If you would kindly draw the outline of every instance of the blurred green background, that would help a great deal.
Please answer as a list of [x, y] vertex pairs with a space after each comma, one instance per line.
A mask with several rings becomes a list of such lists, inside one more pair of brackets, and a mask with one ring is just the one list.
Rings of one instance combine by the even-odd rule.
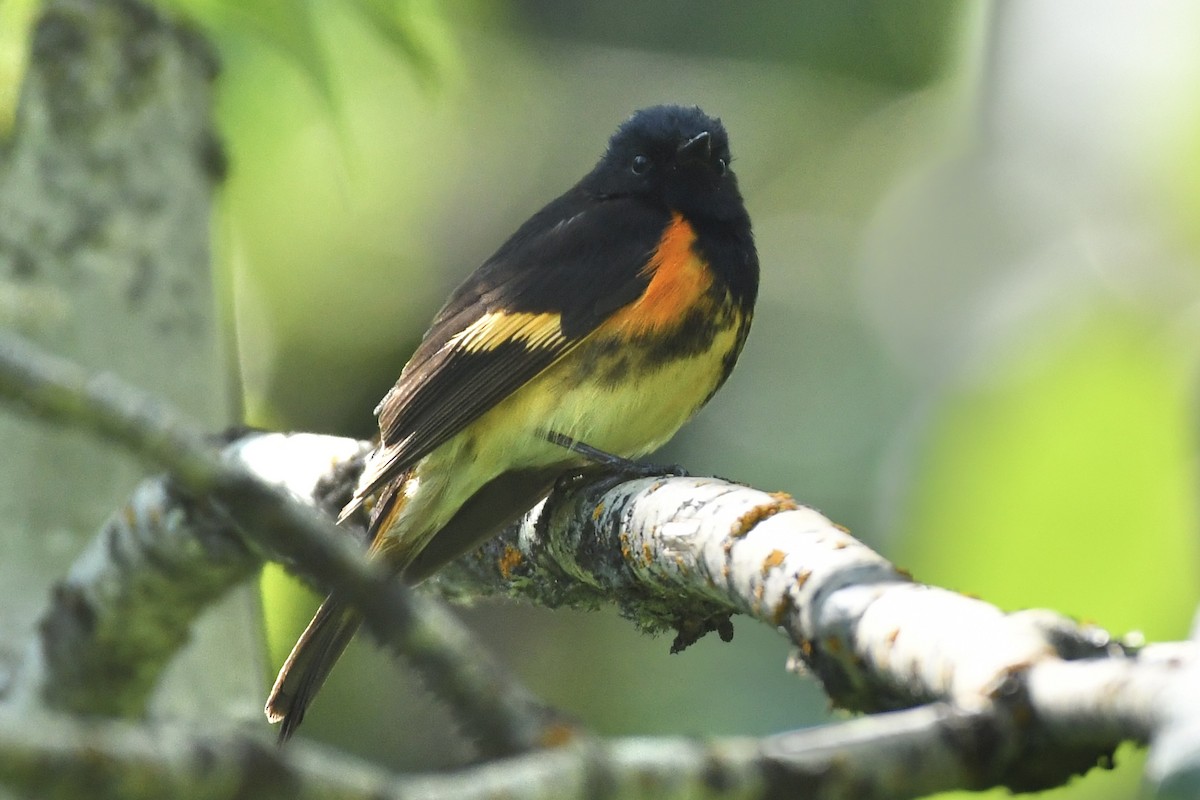
[[[210, 33], [222, 56], [218, 113], [230, 160], [217, 239], [250, 424], [371, 436], [372, 413], [445, 295], [526, 217], [590, 169], [614, 127], [636, 108], [659, 102], [697, 104], [726, 122], [763, 262], [762, 297], [746, 352], [726, 389], [658, 458], [796, 496], [849, 528], [923, 580], [975, 594], [1009, 609], [1044, 606], [1154, 640], [1184, 636], [1197, 601], [1196, 341], [1200, 323], [1200, 6], [1181, 2], [811, 2], [458, 2], [189, 0], [178, 4]], [[488, 603], [462, 612], [483, 639], [539, 693], [602, 733], [761, 734], [826, 720], [826, 701], [812, 682], [784, 674], [787, 645], [776, 633], [743, 621], [732, 644], [709, 641], [670, 657], [668, 640], [641, 637], [612, 613], [581, 614]], [[413, 768], [455, 764], [470, 755], [435, 702], [368, 641], [357, 642], [335, 672], [301, 732], [383, 762]], [[264, 578], [271, 660], [279, 664], [317, 602], [274, 571]], [[1115, 772], [1094, 774], [1051, 797], [1129, 798], [1140, 774], [1140, 756], [1122, 751]]]

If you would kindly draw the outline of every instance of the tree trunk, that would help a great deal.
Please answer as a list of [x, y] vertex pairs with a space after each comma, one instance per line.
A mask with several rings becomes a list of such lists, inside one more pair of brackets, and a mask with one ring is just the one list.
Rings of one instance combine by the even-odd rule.
[[[134, 0], [49, 0], [31, 33], [29, 64], [11, 137], [0, 145], [0, 325], [15, 328], [53, 350], [153, 390], [216, 431], [231, 422], [236, 388], [223, 352], [224, 337], [211, 264], [209, 223], [213, 190], [223, 175], [223, 155], [210, 119], [210, 87], [217, 70], [214, 57], [200, 37]], [[6, 413], [1, 417], [0, 502], [0, 690], [21, 654], [53, 586], [114, 509], [119, 509], [142, 474], [141, 467], [116, 449]], [[196, 628], [192, 645], [174, 666], [152, 704], [159, 711], [226, 718], [256, 713], [262, 689], [261, 665], [227, 657], [230, 652], [255, 653], [259, 634], [256, 598], [247, 588]]]

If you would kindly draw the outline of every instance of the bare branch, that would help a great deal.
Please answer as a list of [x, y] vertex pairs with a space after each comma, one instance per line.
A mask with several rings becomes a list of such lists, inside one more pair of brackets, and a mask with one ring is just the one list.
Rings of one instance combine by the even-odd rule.
[[[989, 710], [967, 711], [944, 705], [933, 705], [766, 737], [701, 741], [677, 738], [627, 739], [602, 742], [578, 738], [569, 746], [509, 758], [448, 775], [398, 777], [300, 742], [281, 750], [239, 733], [199, 735], [179, 729], [106, 722], [82, 723], [58, 717], [18, 720], [0, 717], [0, 783], [34, 794], [103, 798], [236, 798], [405, 798], [518, 796], [554, 799], [682, 796], [783, 798], [800, 796], [814, 800], [901, 800], [955, 788], [981, 789], [1007, 783], [1009, 758], [1033, 759], [1026, 769], [1049, 770], [1062, 755], [1061, 747], [1030, 747], [1025, 725], [1013, 725], [1013, 716]], [[1098, 704], [1094, 686], [1063, 687], [1066, 695], [1085, 706]], [[1108, 669], [1104, 660], [1077, 665], [1074, 677]], [[1154, 659], [1162, 667], [1172, 659]]]
[[1190, 800], [1200, 795], [1200, 658], [1196, 657], [1194, 650], [1200, 647], [1200, 614], [1195, 618], [1189, 642], [1185, 646], [1158, 645], [1153, 650], [1163, 653], [1159, 660], [1172, 665], [1184, 665], [1175, 679], [1164, 684], [1144, 687], [1144, 692], [1153, 692], [1157, 699], [1155, 706], [1158, 713], [1154, 726], [1153, 743], [1146, 766], [1147, 783], [1153, 788], [1155, 800]]
[[398, 777], [300, 742], [282, 750], [241, 734], [198, 735], [190, 731], [107, 722], [85, 724], [61, 718], [40, 719], [35, 727], [0, 719], [0, 783], [41, 796], [86, 796], [94, 798], [264, 798], [419, 799], [451, 796], [464, 799], [506, 796], [553, 800], [687, 796], [718, 798], [803, 797], [813, 800], [900, 800], [959, 786], [981, 786], [979, 768], [995, 738], [988, 715], [942, 707], [916, 709], [768, 737], [704, 741], [676, 738], [639, 738], [610, 741], [578, 740], [569, 746], [514, 757], [447, 775]]
[[577, 798], [689, 796], [883, 800], [901, 800], [956, 788], [980, 789], [1011, 784], [1015, 759], [1027, 777], [1062, 773], [1063, 740], [1039, 740], [1037, 727], [1044, 710], [1077, 709], [1045, 725], [1044, 732], [1092, 740], [1108, 736], [1075, 724], [1110, 702], [1095, 681], [1108, 681], [1108, 689], [1121, 692], [1126, 679], [1150, 688], [1157, 682], [1195, 679], [1196, 653], [1154, 653], [1151, 647], [1140, 665], [1130, 658], [1061, 663], [1063, 683], [1049, 673], [1030, 683], [1037, 714], [1014, 715], [998, 708], [968, 711], [942, 704], [883, 714], [757, 739], [742, 738], [702, 741], [678, 738], [626, 739], [604, 742], [578, 738], [565, 747], [534, 752], [445, 775], [398, 777], [298, 741], [283, 750], [264, 743], [262, 737], [234, 733], [200, 734], [184, 729], [108, 722], [85, 723], [58, 716], [22, 717], [0, 716], [0, 783], [37, 796], [85, 796], [97, 798], [327, 798], [400, 798], [513, 796], [570, 800]]
[[124, 716], [141, 715], [164, 667], [189, 637], [191, 626], [203, 610], [258, 571], [262, 560], [209, 515], [194, 513], [195, 501], [173, 492], [165, 479], [141, 483], [125, 507], [112, 516], [56, 589], [11, 691], [27, 706], [35, 700], [57, 710]]
[[1107, 633], [1044, 611], [1006, 614], [986, 602], [916, 582], [827, 518], [789, 498], [712, 478], [665, 478], [583, 486], [578, 492], [552, 495], [549, 507], [456, 564], [439, 579], [450, 593], [483, 592], [525, 597], [547, 605], [585, 605], [609, 598], [641, 626], [653, 629], [672, 627], [687, 633], [722, 627], [721, 620], [742, 613], [785, 631], [838, 705], [853, 710], [879, 710], [945, 699], [968, 708], [981, 704], [1008, 675], [1042, 660], [1103, 654], [1114, 645]]
[[1136, 654], [1101, 630], [1043, 610], [1006, 614], [985, 602], [914, 582], [829, 520], [787, 498], [706, 477], [582, 483], [558, 492], [505, 534], [451, 566], [437, 582], [451, 596], [502, 593], [549, 605], [591, 606], [612, 601], [645, 628], [675, 627], [688, 637], [712, 628], [721, 631], [732, 614], [745, 614], [778, 628], [797, 644], [799, 654], [839, 705], [873, 712], [935, 701], [950, 702], [964, 713], [987, 712], [987, 749], [977, 755], [962, 786], [1004, 785], [1022, 790], [1050, 787], [1107, 760], [1120, 741], [1147, 742], [1165, 715], [1161, 692], [1168, 685], [1185, 685], [1198, 659], [1193, 645], [1156, 645]]
[[[261, 480], [241, 463], [224, 458], [194, 426], [148, 396], [108, 376], [95, 376], [68, 362], [45, 353], [11, 335], [0, 335], [0, 395], [49, 420], [87, 430], [119, 444], [152, 464], [169, 469], [177, 486], [206, 503], [218, 521], [243, 534], [250, 550], [267, 552], [292, 565], [326, 590], [333, 587], [364, 614], [366, 627], [377, 639], [408, 657], [434, 691], [450, 700], [485, 755], [494, 756], [531, 749], [562, 735], [562, 723], [471, 640], [469, 633], [451, 615], [420, 600], [381, 567], [364, 561], [360, 550], [323, 515], [310, 506], [295, 502], [293, 495]], [[202, 573], [211, 565], [195, 562], [192, 571]]]

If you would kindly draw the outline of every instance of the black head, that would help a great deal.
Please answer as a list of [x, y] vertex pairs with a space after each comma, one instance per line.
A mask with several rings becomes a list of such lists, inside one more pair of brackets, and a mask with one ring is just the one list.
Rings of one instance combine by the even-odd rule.
[[697, 107], [655, 106], [635, 112], [613, 135], [606, 151], [592, 172], [583, 179], [581, 186], [589, 194], [599, 197], [641, 197], [653, 202], [661, 203], [690, 217], [732, 221], [746, 215], [734, 173], [729, 169], [730, 155], [727, 134], [719, 119], [708, 116]]

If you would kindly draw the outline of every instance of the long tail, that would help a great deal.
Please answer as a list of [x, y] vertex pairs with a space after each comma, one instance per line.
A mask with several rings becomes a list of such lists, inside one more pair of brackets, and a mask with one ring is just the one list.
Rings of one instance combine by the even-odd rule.
[[[369, 532], [372, 557], [379, 558], [409, 583], [418, 583], [446, 563], [470, 549], [528, 509], [551, 488], [559, 470], [556, 466], [507, 472], [484, 485], [457, 509], [449, 521], [439, 524], [436, 531], [428, 528], [428, 508], [405, 521], [403, 535], [385, 536], [380, 534], [390, 530], [402, 510], [412, 510], [401, 480], [384, 487], [374, 507]], [[280, 741], [286, 741], [298, 727], [307, 708], [362, 622], [362, 616], [330, 596], [321, 606], [282, 667], [265, 707], [270, 722], [282, 722]]]
[[281, 669], [267, 700], [265, 711], [270, 722], [282, 722], [278, 738], [281, 743], [289, 739], [301, 722], [307, 708], [361, 624], [361, 615], [344, 606], [331, 596], [322, 604], [294, 647]]
[[[330, 595], [321, 605], [282, 666], [266, 703], [265, 712], [270, 723], [282, 722], [278, 738], [281, 743], [289, 739], [300, 724], [308, 707], [362, 623], [362, 616]], [[378, 532], [388, 528], [403, 503], [399, 502], [402, 495], [393, 489], [385, 489], [378, 500], [368, 533], [372, 541], [372, 553], [379, 544]]]

